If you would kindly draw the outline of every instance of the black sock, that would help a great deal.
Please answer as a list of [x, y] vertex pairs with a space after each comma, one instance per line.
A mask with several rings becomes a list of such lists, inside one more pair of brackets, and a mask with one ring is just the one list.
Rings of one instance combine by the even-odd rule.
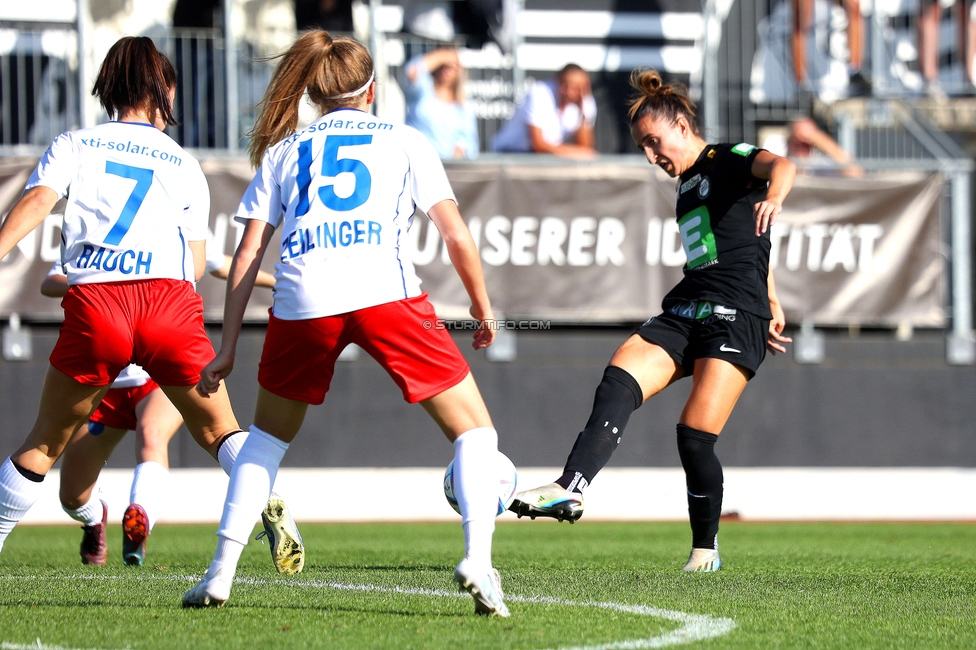
[[686, 476], [690, 520], [693, 538], [692, 544], [693, 548], [716, 548], [718, 531], [722, 505], [724, 476], [721, 465], [713, 449], [719, 435], [704, 432], [678, 423], [677, 428], [677, 441], [679, 454]]
[[26, 479], [33, 482], [38, 483], [42, 482], [44, 480], [45, 476], [22, 467], [11, 459], [11, 463], [16, 470]]
[[592, 411], [584, 429], [579, 435], [567, 460], [563, 474], [556, 482], [566, 489], [581, 492], [607, 463], [620, 440], [631, 413], [643, 403], [643, 393], [636, 379], [620, 367], [608, 366], [596, 391]]

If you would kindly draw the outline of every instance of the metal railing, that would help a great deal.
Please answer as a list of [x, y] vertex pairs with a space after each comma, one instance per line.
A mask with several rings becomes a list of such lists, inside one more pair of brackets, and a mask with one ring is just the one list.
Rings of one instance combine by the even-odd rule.
[[7, 148], [47, 146], [56, 135], [78, 125], [79, 103], [78, 83], [74, 72], [77, 60], [76, 32], [69, 26], [40, 29], [16, 29], [0, 26], [0, 147]]
[[[942, 13], [936, 30], [920, 30], [920, 3], [861, 0], [863, 18], [861, 28], [863, 57], [857, 81], [852, 83], [846, 17], [840, 3], [830, 0], [815, 0], [814, 20], [807, 33], [807, 80], [798, 81], [794, 61], [793, 0], [741, 0], [730, 3], [704, 0], [703, 17], [706, 28], [704, 73], [697, 89], [702, 94], [709, 136], [714, 139], [756, 141], [757, 129], [765, 123], [785, 122], [809, 113], [814, 102], [829, 103], [855, 95], [908, 100], [925, 97], [945, 98], [976, 95], [976, 90], [967, 73], [966, 48], [976, 52], [976, 27], [962, 11], [968, 3], [960, 2]], [[935, 54], [935, 66], [925, 79], [922, 49]], [[922, 31], [938, 36], [925, 39], [929, 44], [925, 49], [919, 45]]]
[[[171, 29], [167, 34], [154, 36], [157, 47], [171, 60], [178, 72], [175, 112], [179, 124], [166, 131], [184, 147], [199, 149], [236, 150], [246, 145], [246, 136], [256, 117], [255, 109], [270, 81], [275, 63], [260, 56], [252, 44], [240, 41], [231, 52], [221, 29]], [[40, 31], [0, 30], [0, 62], [0, 152], [46, 147], [58, 133], [81, 126], [76, 28], [66, 27]], [[495, 133], [514, 111], [515, 105], [532, 79], [523, 80], [523, 87], [516, 87], [512, 57], [492, 49], [466, 50], [461, 42], [450, 44], [406, 34], [390, 34], [378, 39], [386, 64], [377, 76], [386, 95], [376, 110], [380, 116], [399, 121], [404, 120], [403, 67], [413, 57], [446, 45], [457, 46], [467, 71], [466, 100], [472, 103], [476, 114], [482, 151], [489, 151]], [[108, 118], [102, 111], [92, 119], [95, 124]]]
[[[917, 15], [895, 12], [900, 4], [875, 0], [867, 7], [872, 12], [865, 26], [866, 54], [862, 73], [871, 70], [870, 99], [838, 101], [850, 93], [845, 69], [835, 88], [828, 85], [838, 62], [831, 50], [821, 50], [822, 60], [808, 60], [811, 82], [798, 85], [792, 60], [792, 1], [784, 0], [741, 1], [728, 5], [709, 0], [704, 5], [706, 30], [703, 69], [714, 71], [710, 80], [706, 76], [700, 90], [707, 120], [706, 131], [710, 140], [759, 142], [759, 133], [765, 124], [783, 125], [797, 118], [809, 116], [815, 104], [832, 104], [826, 115], [837, 123], [838, 142], [866, 170], [899, 169], [928, 169], [945, 174], [951, 182], [942, 214], [948, 214], [947, 241], [950, 269], [952, 327], [947, 336], [947, 361], [953, 364], [976, 364], [973, 322], [971, 227], [972, 220], [971, 179], [975, 163], [953, 141], [910, 106], [897, 98], [919, 97], [927, 88], [916, 64], [918, 50], [912, 48], [911, 33], [917, 32]], [[958, 56], [952, 56], [952, 27], [941, 24], [940, 53], [936, 91], [966, 93], [973, 91]], [[834, 3], [817, 0], [812, 40], [822, 46], [845, 27], [838, 22]]]

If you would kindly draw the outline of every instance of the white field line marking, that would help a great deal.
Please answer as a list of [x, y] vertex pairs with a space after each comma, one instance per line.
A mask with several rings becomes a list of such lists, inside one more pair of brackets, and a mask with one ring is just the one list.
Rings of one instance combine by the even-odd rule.
[[[632, 650], [680, 645], [725, 635], [737, 627], [735, 622], [731, 619], [640, 605], [594, 601], [574, 601], [544, 596], [521, 596], [509, 594], [505, 596], [506, 602], [537, 603], [571, 607], [588, 607], [657, 618], [661, 618], [683, 624], [679, 628], [654, 637], [620, 641], [601, 645], [564, 648], [560, 650]], [[414, 588], [396, 586], [390, 587], [368, 584], [349, 584], [317, 580], [261, 579], [236, 577], [235, 583], [256, 586], [278, 584], [301, 587], [326, 588], [342, 591], [353, 591], [456, 598], [467, 598], [468, 594], [440, 589]], [[199, 578], [195, 576], [174, 576], [135, 577], [138, 580], [196, 582]], [[0, 650], [69, 650], [53, 646], [16, 646], [4, 643]], [[75, 575], [63, 579], [100, 580], [133, 579], [129, 576]], [[31, 579], [37, 576], [4, 576], [0, 579]]]
[[[94, 649], [76, 649], [55, 645], [49, 645], [43, 644], [39, 637], [37, 638], [34, 644], [15, 644], [7, 642], [0, 643], [0, 650], [96, 650]], [[128, 647], [124, 650], [130, 650]]]

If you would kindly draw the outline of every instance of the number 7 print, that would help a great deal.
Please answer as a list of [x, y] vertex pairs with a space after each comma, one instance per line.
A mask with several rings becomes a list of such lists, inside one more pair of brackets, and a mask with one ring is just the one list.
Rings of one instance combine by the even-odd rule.
[[103, 242], [108, 245], [118, 245], [129, 229], [148, 192], [153, 180], [153, 170], [126, 165], [106, 160], [106, 173], [134, 180], [136, 183], [118, 219]]

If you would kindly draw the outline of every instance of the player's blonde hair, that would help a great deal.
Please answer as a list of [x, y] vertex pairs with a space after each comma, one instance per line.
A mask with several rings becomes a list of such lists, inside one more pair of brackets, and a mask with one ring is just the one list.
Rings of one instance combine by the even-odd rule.
[[300, 103], [306, 89], [311, 100], [324, 114], [338, 108], [354, 106], [361, 100], [361, 93], [347, 96], [366, 85], [373, 75], [373, 61], [367, 48], [351, 38], [333, 38], [324, 30], [312, 30], [303, 33], [289, 49], [282, 55], [259, 107], [260, 113], [250, 134], [249, 154], [252, 165], [257, 167], [268, 148], [296, 132]]
[[697, 108], [694, 102], [689, 98], [687, 88], [681, 84], [665, 84], [657, 70], [645, 69], [634, 69], [630, 76], [630, 85], [638, 92], [628, 103], [628, 114], [631, 126], [644, 117], [650, 115], [657, 119], [665, 119], [673, 125], [681, 115], [685, 116], [694, 134], [700, 136], [697, 120]]

